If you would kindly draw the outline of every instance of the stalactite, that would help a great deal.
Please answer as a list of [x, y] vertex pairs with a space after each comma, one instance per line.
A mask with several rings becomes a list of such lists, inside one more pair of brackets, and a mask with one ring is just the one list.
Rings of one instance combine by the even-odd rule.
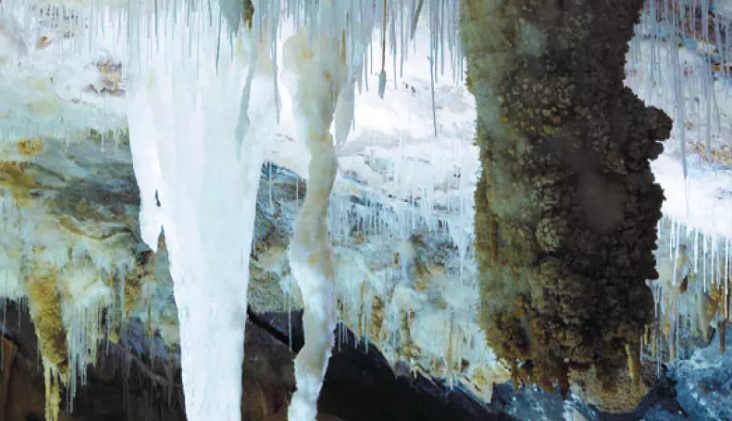
[[63, 317], [61, 305], [61, 296], [57, 288], [57, 281], [56, 270], [52, 268], [38, 268], [26, 277], [26, 285], [31, 315], [39, 342], [45, 377], [46, 407], [46, 421], [56, 421], [58, 417], [60, 401], [60, 381], [67, 379], [69, 367], [69, 359], [66, 342], [66, 331], [63, 324]]
[[59, 383], [61, 378], [60, 374], [44, 360], [44, 372], [45, 394], [45, 421], [58, 421], [59, 417], [61, 400], [60, 385]]
[[558, 384], [563, 393], [567, 391], [567, 370], [595, 368], [605, 387], [611, 387], [616, 372], [627, 367], [626, 344], [638, 341], [653, 318], [653, 296], [644, 281], [657, 278], [653, 253], [663, 193], [650, 172], [649, 160], [659, 155], [663, 147], [655, 141], [668, 138], [672, 121], [657, 109], [647, 107], [623, 84], [625, 56], [644, 1], [578, 2], [523, 0], [464, 0], [461, 10], [462, 20], [461, 33], [468, 64], [467, 85], [476, 98], [478, 109], [477, 142], [481, 149], [482, 170], [475, 194], [476, 255], [480, 267], [482, 304], [481, 316], [489, 344], [522, 378], [548, 389]]
[[[193, 420], [237, 421], [241, 419], [242, 364], [243, 360], [250, 259], [263, 154], [262, 142], [268, 141], [277, 123], [271, 62], [256, 58], [269, 55], [269, 33], [261, 24], [268, 19], [255, 12], [251, 18], [252, 4], [239, 1], [193, 2], [187, 1], [164, 1], [165, 10], [152, 21], [143, 14], [129, 18], [134, 29], [130, 37], [139, 41], [129, 60], [136, 64], [128, 102], [131, 154], [142, 201], [140, 221], [143, 240], [156, 251], [162, 225], [164, 229], [180, 329], [181, 363], [187, 418]], [[153, 37], [151, 28], [163, 16], [183, 15]], [[256, 1], [257, 10], [262, 10], [264, 1]]]
[[303, 321], [304, 325], [305, 344], [295, 360], [295, 372], [297, 388], [288, 410], [288, 420], [293, 421], [315, 421], [317, 410], [317, 402], [334, 341], [334, 331], [336, 323], [335, 302], [335, 270], [327, 232], [326, 218], [330, 197], [337, 171], [337, 159], [329, 129], [333, 119], [340, 90], [346, 81], [347, 72], [339, 44], [343, 42], [341, 37], [324, 37], [308, 43], [309, 31], [303, 30], [285, 43], [285, 67], [295, 74], [296, 81], [292, 87], [294, 108], [300, 137], [306, 142], [310, 155], [308, 186], [304, 204], [296, 223], [294, 237], [289, 253], [290, 265], [303, 297], [304, 309]]
[[639, 342], [628, 342], [625, 346], [626, 350], [628, 365], [628, 370], [631, 378], [633, 382], [637, 384], [641, 382], [642, 378], [642, 372], [640, 352], [640, 346]]

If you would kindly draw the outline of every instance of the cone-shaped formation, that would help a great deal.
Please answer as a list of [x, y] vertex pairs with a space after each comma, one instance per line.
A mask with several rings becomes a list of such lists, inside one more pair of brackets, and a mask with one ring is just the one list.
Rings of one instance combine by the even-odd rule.
[[[246, 86], [249, 79], [263, 77], [268, 81], [273, 77], [269, 59], [255, 59], [269, 46], [255, 37], [256, 29], [230, 28], [223, 18], [212, 25], [213, 17], [228, 13], [225, 2], [221, 2], [222, 9], [209, 11], [209, 3], [172, 2], [150, 22], [140, 21], [139, 33], [154, 33], [149, 42], [140, 42], [138, 59], [139, 65], [131, 92], [129, 111], [130, 138], [134, 167], [142, 197], [141, 228], [145, 241], [154, 249], [162, 225], [168, 251], [180, 326], [182, 377], [185, 395], [186, 413], [189, 420], [239, 421], [241, 417], [242, 367], [247, 304], [248, 269], [254, 229], [255, 209], [262, 162], [262, 142], [266, 142], [276, 124], [275, 100], [271, 83], [257, 83], [252, 87]], [[196, 8], [188, 19], [178, 19], [161, 31], [154, 32], [156, 21], [175, 14], [184, 17], [188, 7]], [[239, 129], [243, 120], [254, 122], [243, 129]], [[190, 58], [199, 55], [199, 61]]]

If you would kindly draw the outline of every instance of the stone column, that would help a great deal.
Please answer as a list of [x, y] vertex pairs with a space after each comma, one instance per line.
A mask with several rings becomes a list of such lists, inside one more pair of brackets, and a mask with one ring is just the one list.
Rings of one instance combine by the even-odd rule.
[[657, 278], [654, 255], [657, 222], [661, 216], [662, 190], [655, 182], [648, 163], [663, 151], [659, 141], [670, 136], [671, 120], [658, 109], [647, 107], [623, 84], [625, 57], [645, 0], [464, 0], [461, 7], [461, 33], [468, 64], [468, 87], [476, 97], [478, 109], [477, 141], [481, 151], [482, 171], [476, 191], [476, 252], [481, 273], [482, 321], [491, 348], [512, 367], [514, 382], [535, 383], [548, 390], [558, 386], [564, 394], [569, 388], [568, 371], [595, 368], [605, 387], [611, 388], [614, 374], [627, 365], [626, 343], [636, 343], [653, 317], [653, 297], [645, 281]]

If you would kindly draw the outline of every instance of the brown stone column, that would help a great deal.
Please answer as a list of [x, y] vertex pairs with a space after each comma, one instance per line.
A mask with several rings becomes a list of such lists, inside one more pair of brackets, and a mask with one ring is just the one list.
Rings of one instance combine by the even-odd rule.
[[476, 97], [478, 109], [477, 142], [481, 150], [482, 171], [476, 191], [476, 252], [481, 273], [482, 321], [491, 348], [512, 367], [514, 382], [535, 383], [548, 390], [558, 385], [564, 393], [569, 389], [568, 371], [594, 368], [605, 386], [611, 388], [614, 375], [627, 365], [626, 343], [636, 343], [653, 317], [653, 297], [644, 281], [657, 278], [653, 251], [663, 195], [650, 170], [649, 161], [662, 153], [660, 141], [670, 136], [671, 120], [658, 109], [646, 107], [623, 83], [625, 58], [644, 0], [462, 0], [461, 32], [468, 63], [468, 87]]

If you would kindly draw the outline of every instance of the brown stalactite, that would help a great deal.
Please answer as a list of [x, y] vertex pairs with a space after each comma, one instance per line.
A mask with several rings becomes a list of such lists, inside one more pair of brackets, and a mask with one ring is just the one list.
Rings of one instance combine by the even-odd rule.
[[662, 152], [661, 141], [670, 135], [671, 120], [659, 110], [647, 107], [623, 84], [626, 52], [644, 0], [463, 0], [461, 32], [468, 64], [468, 87], [476, 97], [478, 109], [477, 143], [481, 150], [482, 171], [476, 190], [476, 253], [481, 274], [482, 322], [491, 348], [517, 372], [515, 376], [548, 389], [558, 385], [563, 393], [568, 390], [567, 371], [595, 368], [599, 379], [610, 389], [616, 373], [627, 366], [626, 345], [638, 342], [653, 317], [653, 297], [644, 281], [657, 278], [653, 253], [663, 194], [650, 171], [650, 161]]

